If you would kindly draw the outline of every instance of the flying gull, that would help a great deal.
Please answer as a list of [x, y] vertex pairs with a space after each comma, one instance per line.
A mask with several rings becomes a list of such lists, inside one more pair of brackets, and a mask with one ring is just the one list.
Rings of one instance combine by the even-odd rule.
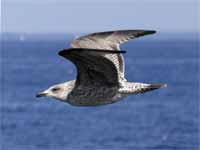
[[131, 39], [146, 35], [155, 33], [155, 31], [147, 30], [120, 30], [118, 31], [113, 31], [93, 33], [76, 39], [71, 43], [72, 48], [65, 50], [60, 51], [58, 54], [74, 63], [77, 69], [77, 75], [76, 80], [67, 81], [67, 82], [55, 85], [44, 91], [37, 94], [36, 97], [48, 96], [68, 103], [72, 105], [79, 106], [95, 106], [109, 104], [119, 101], [123, 98], [131, 94], [135, 94], [142, 93], [153, 90], [158, 89], [162, 87], [166, 87], [166, 84], [149, 84], [143, 83], [129, 82], [125, 79], [124, 72], [125, 69], [124, 60], [122, 53], [125, 53], [125, 51], [120, 50], [120, 44], [124, 43]]

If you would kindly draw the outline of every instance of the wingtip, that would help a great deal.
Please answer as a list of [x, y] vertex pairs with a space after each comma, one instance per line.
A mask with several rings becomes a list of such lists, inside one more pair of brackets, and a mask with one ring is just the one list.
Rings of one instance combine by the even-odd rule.
[[139, 33], [135, 36], [137, 37], [144, 36], [156, 33], [156, 31], [154, 30], [139, 30], [142, 32], [137, 32]]
[[62, 55], [63, 51], [63, 50], [62, 50], [57, 53], [60, 57]]
[[126, 53], [126, 51], [122, 50], [118, 52], [122, 53]]
[[58, 52], [59, 57], [60, 56], [63, 56], [67, 51], [68, 50], [64, 49]]
[[147, 29], [146, 34], [153, 34], [157, 32], [154, 30], [148, 30]]

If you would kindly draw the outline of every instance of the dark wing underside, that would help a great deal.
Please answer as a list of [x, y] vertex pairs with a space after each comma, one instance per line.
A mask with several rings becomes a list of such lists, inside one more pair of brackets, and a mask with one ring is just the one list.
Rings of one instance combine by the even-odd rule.
[[[102, 50], [100, 49], [113, 50], [120, 50], [120, 44], [121, 44], [128, 41], [128, 40], [136, 38], [142, 36], [155, 33], [155, 31], [149, 30], [117, 30], [119, 31], [114, 31], [102, 32], [94, 33], [84, 36], [81, 37], [73, 41], [71, 45], [72, 45], [73, 48], [82, 48], [97, 49]], [[124, 78], [124, 62], [123, 57], [121, 54], [115, 55], [117, 54], [113, 54], [106, 57], [111, 60], [115, 65], [117, 68], [117, 70], [122, 78]]]
[[119, 75], [115, 66], [112, 61], [103, 56], [106, 54], [107, 55], [115, 53], [117, 55], [124, 52], [125, 51], [115, 51], [101, 50], [101, 51], [94, 49], [80, 49], [76, 48], [78, 49], [73, 49], [63, 50], [59, 52], [59, 55], [71, 61], [76, 65], [77, 71], [77, 75], [76, 86], [82, 85], [89, 86], [87, 85], [104, 86], [118, 86], [119, 84]]

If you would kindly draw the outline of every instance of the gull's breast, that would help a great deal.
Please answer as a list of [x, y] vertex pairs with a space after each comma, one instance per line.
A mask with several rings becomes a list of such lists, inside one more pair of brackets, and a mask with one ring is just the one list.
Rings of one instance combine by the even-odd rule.
[[119, 99], [120, 98], [118, 92], [118, 87], [94, 87], [90, 86], [92, 87], [86, 87], [74, 89], [69, 95], [68, 98], [68, 102], [73, 105], [80, 106], [92, 106], [103, 105], [115, 102], [115, 100]]

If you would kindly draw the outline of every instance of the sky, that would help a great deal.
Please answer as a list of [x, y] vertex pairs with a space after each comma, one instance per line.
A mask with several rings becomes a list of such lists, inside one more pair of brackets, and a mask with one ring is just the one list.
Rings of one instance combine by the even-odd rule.
[[196, 0], [131, 0], [41, 0], [43, 1], [35, 0], [1, 0], [1, 32], [33, 33], [67, 33], [90, 32], [123, 29], [150, 29], [165, 32], [195, 32], [199, 31], [198, 24], [200, 27], [200, 14], [200, 3]]

